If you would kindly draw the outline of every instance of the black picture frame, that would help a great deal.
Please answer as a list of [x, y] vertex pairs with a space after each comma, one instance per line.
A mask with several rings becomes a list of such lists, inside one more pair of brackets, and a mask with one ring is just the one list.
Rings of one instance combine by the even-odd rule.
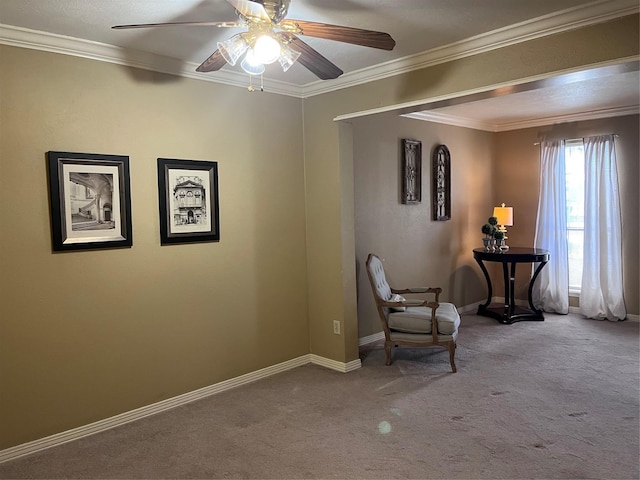
[[434, 221], [446, 221], [451, 219], [451, 158], [449, 150], [446, 145], [438, 145], [433, 149], [432, 164], [432, 209]]
[[422, 145], [421, 141], [409, 139], [402, 139], [402, 200], [402, 204], [413, 205], [421, 203], [422, 185]]
[[54, 151], [48, 151], [47, 155], [52, 239], [52, 248], [54, 252], [96, 249], [126, 248], [132, 246], [131, 198], [128, 156]]
[[193, 160], [158, 158], [157, 163], [161, 245], [207, 242], [216, 242], [220, 240], [218, 177], [218, 162]]

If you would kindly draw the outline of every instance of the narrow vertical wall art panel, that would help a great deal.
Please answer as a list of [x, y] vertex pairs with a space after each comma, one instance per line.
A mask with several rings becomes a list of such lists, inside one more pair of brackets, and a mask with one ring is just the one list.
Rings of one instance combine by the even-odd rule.
[[438, 221], [451, 220], [451, 184], [450, 161], [450, 153], [448, 149], [445, 145], [438, 145], [434, 150], [432, 160], [432, 187], [433, 202], [432, 206], [433, 212], [433, 220]]
[[421, 142], [416, 140], [402, 139], [402, 204], [421, 204], [422, 151]]

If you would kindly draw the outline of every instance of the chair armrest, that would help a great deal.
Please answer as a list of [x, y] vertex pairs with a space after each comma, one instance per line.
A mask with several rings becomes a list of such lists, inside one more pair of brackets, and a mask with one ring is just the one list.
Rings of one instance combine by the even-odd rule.
[[397, 302], [383, 301], [380, 305], [384, 307], [402, 307], [400, 306], [409, 307], [422, 307], [422, 306], [431, 308], [435, 311], [439, 306], [439, 302], [433, 302], [424, 300], [420, 300], [406, 299], [405, 301]]
[[442, 288], [438, 287], [412, 287], [414, 288], [401, 289], [397, 289], [391, 288], [392, 293], [397, 294], [419, 294], [430, 293], [435, 294], [435, 301], [438, 302], [440, 293], [442, 292]]

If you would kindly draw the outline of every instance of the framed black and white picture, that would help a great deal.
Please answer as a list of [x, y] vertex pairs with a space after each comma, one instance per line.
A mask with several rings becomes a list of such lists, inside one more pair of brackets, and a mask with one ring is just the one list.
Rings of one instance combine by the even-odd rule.
[[220, 240], [219, 222], [218, 187], [218, 177], [217, 162], [174, 159], [158, 158], [158, 180], [161, 245], [182, 243], [213, 242]]
[[128, 156], [49, 151], [47, 155], [49, 173], [50, 203], [53, 251], [65, 251], [128, 247], [132, 246], [131, 200]]

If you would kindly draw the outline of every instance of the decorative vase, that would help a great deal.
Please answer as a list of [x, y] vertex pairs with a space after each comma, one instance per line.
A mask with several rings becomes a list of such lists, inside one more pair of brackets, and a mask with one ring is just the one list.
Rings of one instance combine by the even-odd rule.
[[488, 237], [484, 237], [486, 238], [483, 238], [483, 242], [485, 251], [492, 251], [492, 243], [493, 239]]

